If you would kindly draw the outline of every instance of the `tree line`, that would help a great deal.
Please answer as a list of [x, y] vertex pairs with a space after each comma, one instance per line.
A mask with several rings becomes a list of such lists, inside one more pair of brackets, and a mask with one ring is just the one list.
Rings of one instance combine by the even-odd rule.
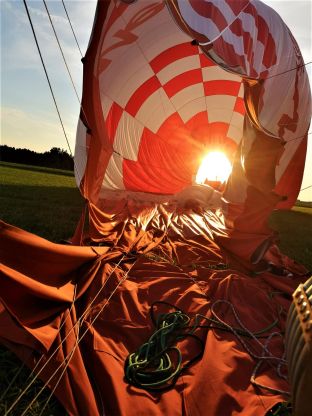
[[74, 162], [72, 156], [68, 154], [65, 150], [55, 147], [51, 148], [51, 150], [43, 153], [38, 153], [34, 151], [27, 149], [16, 148], [5, 145], [0, 145], [0, 155], [1, 161], [7, 162], [18, 163], [37, 166], [68, 170], [73, 171], [74, 169]]

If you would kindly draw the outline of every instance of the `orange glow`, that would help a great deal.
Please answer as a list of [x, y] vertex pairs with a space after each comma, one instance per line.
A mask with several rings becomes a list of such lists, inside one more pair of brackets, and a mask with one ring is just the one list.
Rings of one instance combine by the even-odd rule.
[[203, 184], [207, 181], [211, 181], [223, 183], [227, 180], [232, 170], [232, 166], [227, 156], [222, 152], [218, 151], [214, 151], [207, 154], [202, 161], [197, 173], [196, 178], [196, 183]]

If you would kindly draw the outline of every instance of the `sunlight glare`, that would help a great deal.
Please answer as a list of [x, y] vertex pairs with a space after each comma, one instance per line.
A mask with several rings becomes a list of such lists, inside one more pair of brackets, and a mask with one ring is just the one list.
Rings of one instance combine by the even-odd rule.
[[204, 184], [206, 180], [211, 181], [217, 181], [222, 183], [226, 181], [232, 171], [232, 167], [230, 162], [226, 155], [222, 152], [218, 151], [214, 151], [207, 154], [203, 160], [198, 170], [196, 177], [196, 184]]

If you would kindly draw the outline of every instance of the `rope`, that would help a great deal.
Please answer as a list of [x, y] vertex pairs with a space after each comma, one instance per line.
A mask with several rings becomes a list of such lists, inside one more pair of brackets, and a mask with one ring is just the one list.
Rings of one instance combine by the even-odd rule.
[[[272, 337], [276, 335], [276, 331], [268, 335], [266, 334], [278, 324], [278, 319], [274, 320], [270, 325], [256, 332], [252, 332], [245, 328], [238, 317], [233, 305], [229, 301], [220, 300], [213, 303], [211, 311], [215, 318], [211, 318], [200, 314], [195, 314], [192, 318], [181, 310], [170, 303], [159, 301], [153, 303], [150, 311], [151, 319], [156, 329], [146, 342], [141, 345], [135, 352], [129, 354], [125, 362], [124, 370], [126, 379], [128, 383], [136, 387], [149, 391], [158, 390], [166, 390], [174, 386], [180, 374], [188, 368], [196, 361], [202, 358], [204, 350], [204, 344], [200, 338], [194, 334], [197, 329], [209, 328], [207, 330], [216, 329], [234, 333], [251, 357], [262, 360], [271, 359], [279, 360], [277, 361], [284, 365], [286, 361], [278, 357], [273, 356], [268, 349], [268, 345]], [[181, 351], [175, 344], [190, 336], [200, 344], [200, 352], [190, 359], [186, 364], [182, 365], [183, 359]], [[214, 311], [214, 306], [219, 302], [224, 302], [230, 305], [240, 328], [236, 328], [231, 326], [219, 318]], [[267, 355], [256, 355], [246, 344], [242, 337], [252, 338], [261, 345], [262, 349]], [[175, 309], [175, 312], [164, 313], [160, 313], [156, 318], [154, 310], [156, 305], [166, 305], [171, 309]], [[260, 343], [259, 338], [268, 338], [264, 345]], [[280, 393], [287, 394], [289, 393], [277, 390]], [[208, 324], [202, 324], [203, 319]]]
[[87, 125], [89, 124], [84, 110], [80, 99], [70, 70], [68, 65], [62, 48], [57, 34], [47, 5], [46, 0], [43, 0], [44, 5], [50, 22], [52, 28], [58, 45], [60, 51], [66, 68], [73, 87], [79, 104], [80, 104], [81, 110], [83, 114], [86, 121]]
[[[73, 299], [73, 300], [70, 307], [58, 330], [58, 332], [59, 334], [65, 324], [67, 319], [70, 315], [75, 303], [76, 299], [77, 288], [77, 284], [75, 284]], [[30, 374], [27, 379], [27, 380], [35, 376], [35, 373], [37, 369], [40, 365], [44, 358], [44, 354], [42, 354], [40, 358], [32, 370]]]
[[[181, 373], [187, 369], [190, 365], [202, 357], [204, 350], [204, 346], [201, 339], [186, 330], [189, 329], [190, 317], [173, 306], [177, 311], [158, 315], [156, 321], [153, 317], [153, 307], [157, 304], [164, 302], [157, 302], [152, 305], [151, 311], [153, 324], [156, 326], [156, 330], [151, 336], [136, 352], [129, 354], [125, 363], [125, 378], [131, 385], [148, 390], [164, 390], [172, 387]], [[182, 367], [182, 355], [180, 349], [174, 344], [190, 336], [199, 342], [201, 347], [200, 352]]]
[[241, 10], [235, 17], [231, 23], [227, 26], [212, 40], [205, 42], [199, 42], [198, 40], [198, 44], [201, 46], [207, 46], [213, 43], [221, 37], [225, 31], [227, 31], [231, 25], [235, 22], [244, 11], [251, 3], [251, 0], [241, 9]]
[[[9, 415], [10, 411], [14, 408], [19, 401], [26, 393], [29, 389], [46, 367], [51, 361], [60, 349], [66, 340], [73, 331], [82, 323], [84, 318], [89, 312], [93, 304], [102, 291], [108, 281], [113, 273], [119, 266], [126, 256], [126, 254], [124, 254], [119, 261], [112, 270], [109, 275], [92, 300], [88, 305], [85, 310], [80, 317], [70, 329], [64, 338], [58, 346], [50, 356], [43, 366], [37, 373], [35, 376], [19, 395], [7, 411], [4, 416]], [[48, 381], [44, 386], [43, 389], [48, 385]], [[59, 365], [62, 366], [63, 362]]]
[[[64, 374], [67, 369], [76, 348], [75, 348], [71, 350], [69, 354], [69, 359], [68, 357], [67, 362], [62, 371], [57, 382], [55, 384], [48, 397], [45, 401], [45, 403], [40, 412], [39, 416], [42, 416], [49, 402], [53, 396]], [[26, 414], [27, 411], [37, 399], [44, 390], [46, 388], [44, 387], [43, 386], [39, 392], [28, 406], [24, 411], [22, 415]], [[77, 339], [79, 335], [79, 328], [78, 326], [78, 330]]]
[[66, 8], [64, 1], [62, 0], [62, 2], [67, 18], [69, 23], [75, 40], [80, 53], [81, 57], [83, 57], [83, 55], [80, 48], [77, 38], [74, 31], [73, 27], [71, 23], [71, 21]]
[[[76, 300], [77, 285], [75, 285], [73, 298], [73, 302], [72, 302], [70, 307], [66, 314], [64, 319], [61, 324], [58, 330], [58, 334], [59, 333], [63, 327], [73, 308], [74, 304]], [[13, 385], [18, 376], [21, 372], [24, 367], [25, 367], [25, 363], [23, 363], [5, 391], [3, 393], [0, 398], [0, 403], [3, 400], [10, 389]], [[35, 377], [35, 380], [32, 381], [36, 381], [37, 376], [35, 376], [35, 373], [37, 369], [43, 360], [44, 358], [44, 354], [42, 354], [38, 361], [28, 376], [26, 381], [27, 381], [33, 377]], [[30, 359], [31, 355], [31, 353], [29, 357]], [[50, 400], [50, 396], [49, 399], [47, 400]]]
[[262, 78], [262, 80], [265, 80], [279, 76], [292, 71], [296, 70], [300, 68], [308, 65], [312, 63], [312, 61], [308, 61], [310, 62], [304, 63], [302, 64], [293, 68], [282, 72], [268, 77], [266, 78]]
[[[107, 306], [110, 300], [115, 293], [119, 287], [126, 279], [130, 271], [135, 263], [134, 263], [127, 273], [124, 274], [123, 278], [119, 281], [117, 285], [105, 302], [101, 307], [99, 311], [91, 321], [86, 329], [81, 336], [77, 335], [76, 343], [74, 347], [67, 355], [64, 359], [64, 361], [67, 360], [66, 364], [62, 371], [60, 376], [53, 389], [51, 397], [59, 384], [64, 374], [67, 369], [74, 354], [80, 343], [86, 334], [93, 325], [106, 306]], [[38, 398], [63, 366], [63, 361], [56, 369], [36, 395], [23, 412], [21, 416], [26, 416], [28, 411], [32, 405]], [[12, 409], [10, 408], [5, 415], [6, 416], [9, 412]]]
[[70, 155], [73, 159], [74, 163], [74, 168], [78, 178], [79, 183], [81, 184], [81, 179], [76, 165], [75, 162], [69, 141], [59, 109], [57, 103], [50, 79], [44, 62], [40, 47], [38, 42], [36, 33], [33, 24], [29, 11], [28, 7], [27, 2], [26, 0], [22, 0], [25, 7], [27, 15], [31, 28], [35, 41], [40, 58], [44, 71], [49, 87], [52, 97], [58, 116], [61, 125], [66, 141], [69, 151]]
[[[25, 362], [23, 362], [14, 376], [11, 380], [7, 387], [1, 395], [0, 398], [0, 403], [3, 403], [3, 399], [4, 400], [6, 395], [10, 390], [11, 388], [14, 384], [18, 377], [22, 372], [22, 371], [26, 366]], [[31, 354], [30, 354], [28, 358], [32, 357], [31, 356]]]
[[47, 71], [42, 55], [40, 47], [37, 38], [32, 21], [27, 4], [26, 0], [23, 0], [24, 5], [25, 7], [29, 22], [31, 26], [32, 31], [38, 51], [41, 61], [46, 77], [49, 87], [55, 106], [63, 131], [69, 150], [71, 157], [73, 157], [71, 149], [67, 135], [64, 126], [60, 113], [56, 100], [52, 87]]
[[[222, 322], [236, 337], [241, 343], [250, 356], [255, 359], [259, 360], [253, 372], [250, 380], [252, 384], [270, 391], [270, 392], [290, 396], [290, 392], [274, 388], [260, 384], [255, 381], [257, 371], [263, 362], [266, 361], [272, 360], [277, 362], [277, 372], [280, 377], [285, 378], [285, 376], [281, 375], [280, 368], [283, 365], [287, 366], [287, 362], [285, 357], [276, 357], [269, 351], [268, 346], [271, 339], [275, 336], [282, 336], [282, 333], [274, 332], [269, 335], [266, 342], [263, 344], [258, 340], [254, 333], [250, 331], [244, 326], [239, 318], [235, 309], [233, 305], [229, 301], [225, 300], [218, 300], [214, 302], [211, 308], [211, 311], [218, 321]], [[260, 346], [262, 351], [260, 355], [252, 351], [250, 347], [246, 343], [236, 329], [219, 318], [214, 310], [215, 305], [219, 303], [224, 303], [230, 306], [236, 320], [244, 331], [246, 331], [253, 340]]]
[[[42, 0], [43, 2], [49, 18], [51, 26], [53, 30], [54, 34], [56, 40], [60, 51], [63, 58], [64, 63], [71, 82], [75, 92], [80, 108], [85, 120], [85, 122], [87, 125], [87, 127], [89, 127], [88, 116], [87, 118], [86, 112], [85, 112], [78, 94], [72, 75], [68, 66], [66, 60], [63, 50], [56, 32], [55, 27], [52, 20], [46, 1], [47, 0]], [[79, 182], [81, 182], [80, 179], [79, 177]], [[78, 174], [78, 169], [77, 172]]]
[[[251, 357], [262, 360], [271, 359], [281, 361], [282, 359], [271, 354], [266, 345], [267, 344], [263, 345], [257, 338], [254, 333], [248, 330], [243, 324], [239, 318], [237, 313], [233, 305], [229, 301], [225, 300], [218, 300], [213, 303], [211, 307], [211, 311], [216, 320], [230, 330], [240, 341]], [[267, 355], [259, 355], [251, 350], [240, 336], [236, 330], [236, 328], [228, 324], [219, 317], [215, 311], [215, 305], [223, 303], [230, 307], [234, 316], [236, 320], [240, 326], [262, 349]], [[283, 360], [283, 363], [286, 364], [286, 360]], [[272, 329], [272, 326], [270, 325], [269, 329]]]
[[300, 192], [303, 191], [312, 187], [312, 185], [306, 187], [301, 189]]
[[[241, 343], [251, 357], [259, 360], [253, 372], [250, 380], [252, 384], [256, 385], [258, 387], [263, 388], [271, 392], [289, 396], [290, 393], [282, 390], [276, 389], [260, 384], [256, 382], [256, 373], [265, 359], [269, 365], [270, 363], [270, 359], [277, 360], [277, 374], [282, 378], [286, 379], [287, 377], [281, 373], [281, 366], [286, 365], [285, 352], [282, 358], [273, 356], [268, 349], [268, 344], [273, 336], [281, 336], [281, 333], [273, 332], [269, 336], [263, 335], [278, 325], [279, 320], [278, 318], [273, 322], [268, 327], [256, 332], [249, 331], [241, 322], [233, 305], [229, 301], [223, 300], [218, 300], [212, 304], [211, 311], [215, 318], [215, 320], [201, 315], [197, 315], [213, 323], [217, 324], [216, 329], [227, 330], [233, 333]], [[218, 316], [214, 310], [215, 304], [223, 302], [230, 306], [236, 320], [241, 327], [242, 328], [238, 328], [231, 326], [218, 317]], [[264, 355], [260, 356], [254, 353], [248, 346], [241, 336], [251, 338], [257, 342], [261, 347], [263, 352], [268, 354]], [[190, 276], [190, 277], [205, 297], [207, 296], [196, 280], [194, 276]], [[268, 339], [264, 345], [260, 343], [259, 338], [266, 338]], [[213, 328], [211, 324], [209, 328]]]
[[312, 134], [312, 132], [310, 132], [306, 134], [305, 135], [294, 138], [285, 142], [284, 144], [286, 145], [291, 142], [295, 140], [301, 139], [306, 137], [307, 136]]

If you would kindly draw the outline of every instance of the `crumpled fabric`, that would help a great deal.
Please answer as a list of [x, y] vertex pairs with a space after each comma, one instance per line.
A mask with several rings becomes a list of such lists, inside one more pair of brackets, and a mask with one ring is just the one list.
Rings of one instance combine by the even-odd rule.
[[[5, 223], [1, 224], [1, 298], [0, 331], [1, 342], [17, 354], [32, 369], [43, 354], [41, 364], [48, 363], [38, 376], [52, 388], [57, 385], [55, 394], [70, 415], [203, 415], [263, 415], [276, 403], [285, 399], [283, 395], [269, 392], [252, 384], [251, 377], [259, 360], [254, 357], [263, 355], [261, 344], [251, 339], [245, 340], [248, 350], [233, 332], [203, 328], [196, 331], [204, 345], [203, 357], [180, 376], [174, 387], [164, 392], [149, 392], [129, 385], [124, 379], [124, 363], [127, 356], [145, 342], [154, 330], [150, 315], [151, 306], [157, 301], [168, 302], [191, 316], [199, 314], [210, 318], [213, 309], [229, 326], [239, 326], [236, 316], [249, 331], [259, 331], [276, 321], [271, 331], [283, 334], [287, 310], [291, 301], [291, 294], [300, 281], [305, 280], [305, 268], [299, 268], [290, 276], [277, 276], [267, 272], [256, 275], [219, 248], [208, 234], [203, 235], [199, 226], [184, 213], [170, 222], [167, 217], [162, 218], [163, 224], [174, 224], [173, 228], [158, 230], [159, 218], [155, 225], [155, 238], [151, 229], [133, 238], [133, 223], [115, 229], [116, 246], [108, 242], [103, 246], [66, 246], [55, 244]], [[288, 383], [277, 374], [276, 365], [263, 363], [258, 370], [256, 380], [261, 384], [275, 389], [289, 390]], [[268, 345], [270, 353], [281, 358], [284, 351], [283, 336], [275, 336]], [[179, 345], [184, 361], [198, 352], [198, 344], [190, 342]], [[65, 359], [70, 357], [69, 364], [64, 371]]]

